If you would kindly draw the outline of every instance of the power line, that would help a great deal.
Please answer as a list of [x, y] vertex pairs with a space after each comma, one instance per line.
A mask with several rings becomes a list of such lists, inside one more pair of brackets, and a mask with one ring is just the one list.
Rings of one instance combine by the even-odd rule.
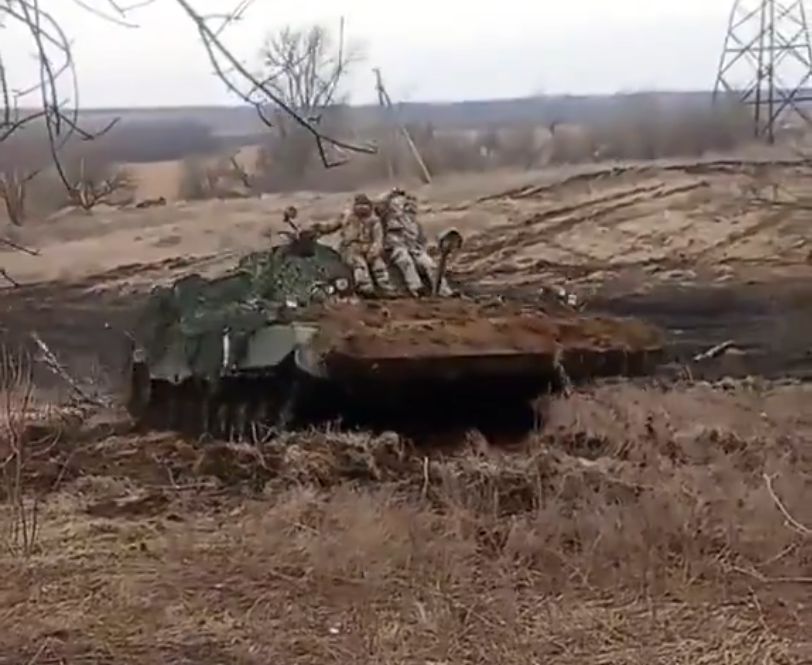
[[752, 106], [754, 135], [774, 142], [776, 124], [787, 114], [793, 112], [812, 125], [812, 120], [802, 104], [812, 100], [812, 44], [803, 0], [735, 0], [730, 16], [727, 33], [720, 58], [714, 91], [714, 102], [723, 94]]

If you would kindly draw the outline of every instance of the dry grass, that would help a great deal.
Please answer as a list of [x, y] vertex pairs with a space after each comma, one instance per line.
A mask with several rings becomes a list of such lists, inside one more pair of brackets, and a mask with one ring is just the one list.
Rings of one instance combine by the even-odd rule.
[[[12, 662], [26, 662], [38, 653], [43, 662], [295, 662], [446, 663], [467, 662], [636, 663], [801, 663], [809, 654], [811, 560], [810, 537], [785, 523], [775, 497], [799, 523], [812, 524], [808, 497], [812, 467], [808, 391], [798, 387], [721, 391], [700, 385], [658, 393], [643, 388], [610, 386], [553, 402], [548, 410], [550, 432], [514, 452], [479, 445], [442, 454], [414, 448], [396, 436], [314, 432], [254, 448], [217, 445], [201, 448], [161, 435], [144, 441], [121, 433], [100, 440], [101, 422], [89, 423], [56, 453], [68, 482], [43, 505], [40, 548], [31, 558], [0, 557], [0, 576], [8, 582], [0, 593], [0, 652]], [[764, 480], [764, 472], [774, 476], [774, 498]]]

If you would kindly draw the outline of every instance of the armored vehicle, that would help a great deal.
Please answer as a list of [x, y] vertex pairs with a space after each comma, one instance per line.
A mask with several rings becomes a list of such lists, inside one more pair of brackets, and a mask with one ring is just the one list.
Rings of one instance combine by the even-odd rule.
[[[486, 425], [489, 419], [525, 418], [535, 397], [560, 390], [567, 384], [596, 377], [641, 375], [650, 372], [664, 350], [660, 332], [639, 321], [587, 315], [554, 300], [538, 301], [478, 293], [475, 285], [451, 284], [456, 296], [437, 297], [437, 278], [425, 297], [398, 296], [372, 299], [355, 296], [352, 272], [334, 249], [305, 233], [297, 233], [272, 248], [247, 255], [227, 274], [210, 280], [195, 273], [151, 292], [129, 350], [127, 408], [144, 427], [177, 430], [195, 436], [206, 434], [219, 438], [250, 439], [260, 432], [337, 420], [348, 426], [412, 428], [450, 420], [466, 420], [470, 426]], [[440, 238], [440, 273], [463, 241], [453, 230]]]

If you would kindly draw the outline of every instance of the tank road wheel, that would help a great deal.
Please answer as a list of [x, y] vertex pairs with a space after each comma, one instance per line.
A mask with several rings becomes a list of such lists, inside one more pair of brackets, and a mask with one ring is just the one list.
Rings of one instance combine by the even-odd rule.
[[150, 396], [148, 404], [144, 407], [144, 411], [141, 417], [141, 423], [143, 427], [150, 429], [160, 429], [160, 422], [161, 402], [159, 398], [160, 387], [157, 381], [150, 381]]
[[287, 430], [293, 422], [295, 418], [300, 389], [300, 385], [297, 380], [291, 386], [290, 392], [286, 396], [274, 420], [274, 427], [281, 432]]
[[250, 441], [253, 443], [259, 443], [264, 441], [268, 424], [268, 419], [270, 411], [270, 403], [267, 399], [260, 397], [254, 406], [251, 423]]
[[171, 429], [169, 414], [170, 414], [172, 387], [163, 381], [157, 380], [151, 382], [150, 401], [145, 413], [144, 420], [150, 429], [161, 430]]
[[212, 402], [211, 396], [207, 386], [203, 386], [201, 389], [200, 399], [197, 408], [197, 414], [198, 428], [200, 432], [200, 436], [210, 436], [212, 423], [213, 420], [211, 416]]
[[248, 405], [245, 401], [241, 400], [232, 405], [233, 415], [229, 440], [236, 443], [244, 443], [248, 434]]
[[246, 443], [255, 444], [262, 440], [262, 425], [261, 421], [262, 413], [262, 400], [257, 396], [253, 396], [244, 403], [245, 413], [245, 429], [244, 436]]
[[149, 373], [149, 369], [146, 363], [138, 362], [134, 362], [131, 368], [126, 405], [127, 411], [139, 427], [145, 425], [145, 420], [149, 414], [149, 410], [152, 394]]
[[[181, 398], [181, 414], [176, 416], [173, 428], [180, 426], [184, 434], [239, 443], [258, 443], [266, 440], [272, 430], [284, 430], [290, 427], [298, 417], [298, 407], [301, 387], [296, 384], [291, 385], [287, 395], [282, 395], [262, 381], [254, 382], [235, 382], [223, 383], [215, 388], [203, 382], [185, 384], [176, 396]], [[156, 401], [163, 404], [169, 403], [167, 386], [163, 386]]]
[[203, 385], [192, 378], [177, 388], [178, 392], [178, 413], [179, 431], [185, 435], [197, 438], [206, 432], [205, 423], [201, 422], [200, 414], [205, 395], [205, 390]]
[[167, 429], [175, 431], [179, 431], [182, 423], [181, 411], [182, 403], [182, 396], [180, 386], [169, 386], [165, 407], [166, 410], [164, 420]]
[[227, 438], [229, 432], [230, 416], [228, 403], [221, 398], [213, 400], [212, 409], [212, 423], [211, 432], [213, 437], [221, 439]]
[[230, 442], [234, 441], [234, 436], [236, 429], [236, 411], [233, 396], [228, 394], [222, 394], [217, 398], [216, 415], [216, 421], [214, 437], [222, 441]]

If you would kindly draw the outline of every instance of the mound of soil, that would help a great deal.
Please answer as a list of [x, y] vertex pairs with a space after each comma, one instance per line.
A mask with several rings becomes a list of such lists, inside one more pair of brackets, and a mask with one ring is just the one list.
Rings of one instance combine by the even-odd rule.
[[322, 350], [364, 359], [409, 358], [517, 354], [532, 354], [552, 357], [559, 348], [565, 352], [569, 349], [606, 351], [613, 349], [628, 351], [661, 349], [662, 336], [659, 330], [640, 321], [584, 316], [559, 308], [532, 308], [516, 303], [454, 299], [411, 300], [404, 299], [384, 302], [339, 303], [325, 308], [318, 320], [322, 330], [316, 343]]

